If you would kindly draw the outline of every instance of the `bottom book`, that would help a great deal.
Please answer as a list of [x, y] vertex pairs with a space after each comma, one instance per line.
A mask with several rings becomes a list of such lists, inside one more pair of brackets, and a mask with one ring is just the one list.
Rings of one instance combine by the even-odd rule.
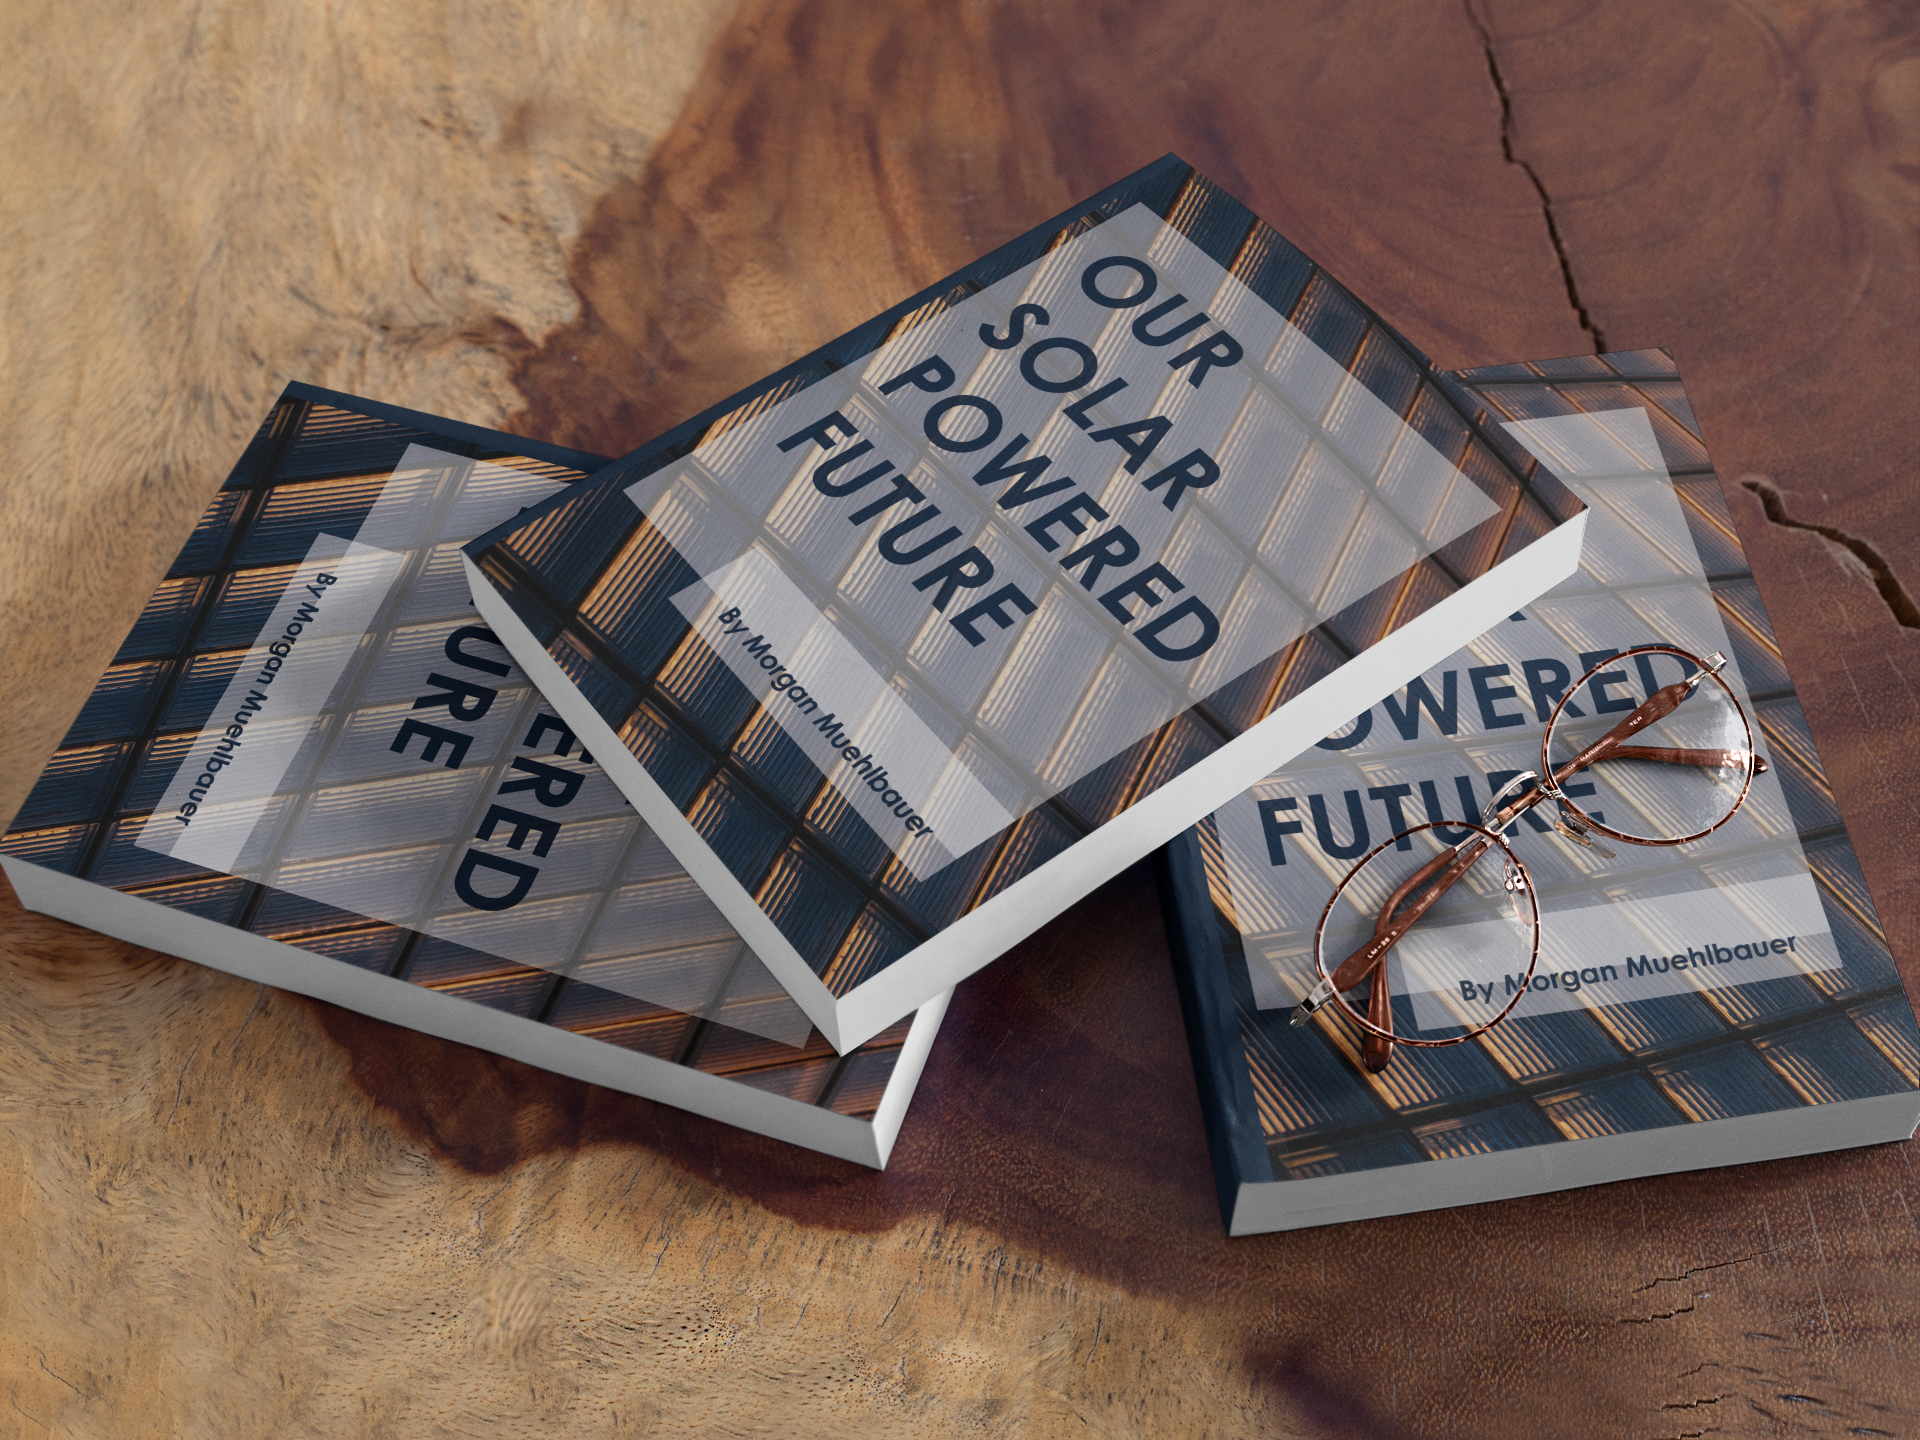
[[[658, 1101], [753, 1132], [877, 1169], [885, 1167], [950, 998], [950, 991], [845, 1057], [837, 1056], [817, 1033], [800, 1046], [784, 1045], [693, 1015], [607, 993], [590, 999], [598, 1013], [564, 1014], [541, 1021], [461, 993], [458, 974], [408, 981], [365, 970], [332, 955], [326, 935], [279, 941], [1, 854], [0, 864], [25, 908], [248, 979], [326, 1001], [384, 1021], [469, 1045], [564, 1075]], [[482, 973], [471, 978], [497, 983], [502, 976]]]
[[[836, 1054], [480, 624], [461, 574], [458, 547], [473, 535], [590, 472], [598, 458], [297, 384], [288, 389], [214, 499], [0, 841], [0, 865], [25, 907], [244, 977], [873, 1167], [884, 1167], [947, 1005], [945, 994], [846, 1055]], [[708, 804], [753, 807], [752, 795], [713, 793]]]
[[[1920, 1115], [1920, 1034], [1676, 371], [1659, 350], [1465, 372], [1454, 377], [1517, 446], [1516, 460], [1547, 465], [1590, 506], [1581, 570], [1177, 839], [1158, 860], [1173, 956], [1226, 1229], [1243, 1235], [1482, 1202], [1602, 1182], [1907, 1139]], [[1292, 1015], [1317, 984], [1322, 926], [1368, 928], [1422, 822], [1451, 845], [1508, 781], [1540, 767], [1542, 733], [1562, 702], [1597, 734], [1664, 684], [1645, 644], [1732, 657], [1720, 674], [1748, 718], [1757, 765], [1735, 810], [1685, 844], [1620, 844], [1610, 853], [1567, 841], [1542, 805], [1507, 828], [1538, 908], [1537, 932], [1503, 898], [1488, 916], [1438, 905], [1388, 966], [1395, 1033], [1457, 1034], [1510, 1005], [1506, 1017], [1459, 1044], [1397, 1048], [1382, 1071], [1366, 1068], [1358, 1025], [1330, 1003], [1296, 1027]], [[1620, 835], [1680, 834], [1657, 829], [1687, 771], [1629, 763], [1566, 786]], [[1383, 879], [1374, 898], [1323, 922], [1346, 875], [1378, 848]]]

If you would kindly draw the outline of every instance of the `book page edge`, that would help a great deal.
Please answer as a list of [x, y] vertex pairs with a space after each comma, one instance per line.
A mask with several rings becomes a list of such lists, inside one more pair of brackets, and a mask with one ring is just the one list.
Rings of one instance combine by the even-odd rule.
[[1229, 1236], [1242, 1236], [1482, 1203], [1624, 1180], [1786, 1158], [1911, 1138], [1920, 1115], [1920, 1092], [1911, 1091], [1597, 1137], [1302, 1180], [1242, 1181], [1228, 1227]]
[[876, 1169], [883, 1168], [944, 1011], [942, 1004], [911, 1028], [908, 1041], [921, 1051], [912, 1065], [897, 1064], [873, 1120], [858, 1119], [490, 1008], [302, 950], [7, 855], [0, 855], [0, 865], [25, 908], [247, 979], [322, 1000], [403, 1027], [485, 1050], [569, 1077], [656, 1101], [750, 1131]]

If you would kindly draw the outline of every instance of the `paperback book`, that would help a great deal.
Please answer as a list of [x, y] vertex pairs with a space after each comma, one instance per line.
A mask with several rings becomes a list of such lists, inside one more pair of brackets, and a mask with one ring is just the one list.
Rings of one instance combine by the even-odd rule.
[[1579, 501], [1547, 471], [1521, 470], [1460, 389], [1316, 264], [1177, 157], [1170, 155], [481, 537], [467, 548], [475, 598], [488, 624], [635, 805], [836, 1048], [851, 1048], [998, 955], [1041, 923], [1383, 694], [1572, 571], [1582, 530]]
[[[1520, 463], [1551, 469], [1589, 505], [1586, 547], [1578, 573], [1355, 718], [1180, 836], [1160, 859], [1175, 964], [1227, 1229], [1244, 1234], [1489, 1200], [1617, 1179], [1906, 1138], [1920, 1116], [1920, 1035], [1676, 370], [1665, 352], [1645, 351], [1460, 373]], [[1507, 829], [1538, 903], [1538, 960], [1457, 987], [1415, 958], [1391, 967], [1394, 1003], [1508, 1017], [1464, 1043], [1423, 1049], [1401, 1044], [1379, 1074], [1362, 1065], [1360, 1030], [1331, 1004], [1297, 1027], [1289, 1019], [1316, 984], [1315, 934], [1336, 887], [1360, 857], [1417, 824], [1471, 822], [1517, 773], [1539, 770], [1542, 730], [1562, 700], [1595, 716], [1629, 711], [1681, 674], [1676, 657], [1622, 654], [1646, 643], [1732, 657], [1721, 674], [1752, 722], [1753, 748], [1765, 763], [1731, 820], [1684, 846], [1590, 848], [1553, 829], [1551, 808], [1535, 808]], [[1495, 938], [1460, 928], [1479, 954]], [[1570, 696], [1570, 684], [1621, 655]]]
[[473, 609], [458, 550], [479, 531], [582, 482], [601, 459], [302, 385], [289, 387], [217, 494], [0, 842], [0, 864], [26, 907], [375, 1016], [877, 1167], [884, 1164], [947, 1001], [943, 994], [849, 1054], [836, 1054], [522, 673]]

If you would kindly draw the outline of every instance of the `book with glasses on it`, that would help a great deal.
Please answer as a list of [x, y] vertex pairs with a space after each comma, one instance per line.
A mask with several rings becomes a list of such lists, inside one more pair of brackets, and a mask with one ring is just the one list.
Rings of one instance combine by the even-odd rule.
[[0, 864], [26, 907], [243, 976], [872, 1166], [884, 1165], [946, 1005], [944, 994], [850, 1054], [836, 1054], [639, 816], [473, 611], [459, 546], [493, 524], [585, 480], [601, 458], [302, 385], [285, 392], [210, 505], [0, 841]]
[[[1159, 858], [1175, 964], [1227, 1229], [1245, 1234], [1490, 1200], [1613, 1180], [1906, 1138], [1920, 1116], [1920, 1034], [1684, 391], [1668, 354], [1650, 351], [1461, 372], [1459, 378], [1510, 441], [1515, 462], [1552, 468], [1590, 507], [1581, 570], [1182, 834]], [[1506, 1018], [1459, 1044], [1397, 1046], [1378, 1074], [1366, 1064], [1364, 1031], [1334, 1003], [1290, 1024], [1321, 978], [1314, 951], [1324, 914], [1332, 967], [1400, 906], [1385, 880], [1345, 912], [1328, 904], [1353, 868], [1391, 861], [1400, 835], [1422, 825], [1451, 845], [1510, 780], [1540, 770], [1543, 732], [1563, 706], [1584, 746], [1695, 671], [1676, 655], [1634, 651], [1653, 644], [1729, 660], [1719, 673], [1751, 724], [1740, 750], [1627, 747], [1561, 783], [1597, 824], [1570, 836], [1547, 803], [1516, 817], [1506, 841], [1527, 872], [1539, 920], [1533, 930], [1493, 861], [1481, 898], [1434, 904], [1389, 963], [1384, 1010], [1353, 1001], [1392, 1033], [1460, 1033], [1511, 1006]], [[1597, 827], [1628, 835], [1689, 834], [1715, 826], [1686, 844], [1617, 843]], [[1704, 717], [1724, 734], [1743, 734], [1726, 699]], [[1750, 754], [1757, 756], [1743, 802], [1728, 814]], [[1709, 764], [1732, 777], [1715, 797]]]
[[488, 623], [690, 872], [837, 1048], [855, 1045], [966, 975], [1339, 723], [1573, 570], [1582, 526], [1580, 502], [1548, 473], [1520, 470], [1465, 396], [1387, 324], [1234, 198], [1170, 155], [705, 412], [467, 547], [475, 598]]

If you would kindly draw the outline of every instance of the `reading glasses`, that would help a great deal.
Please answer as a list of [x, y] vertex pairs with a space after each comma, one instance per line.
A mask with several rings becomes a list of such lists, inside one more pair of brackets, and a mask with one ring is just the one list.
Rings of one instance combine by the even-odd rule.
[[[1331, 1000], [1363, 1031], [1362, 1062], [1373, 1073], [1386, 1069], [1396, 1044], [1433, 1047], [1463, 1043], [1504, 1020], [1531, 986], [1539, 955], [1539, 912], [1531, 874], [1502, 836], [1506, 827], [1550, 799], [1558, 810], [1549, 828], [1566, 842], [1610, 860], [1616, 854], [1596, 836], [1642, 846], [1676, 846], [1700, 839], [1726, 823], [1743, 805], [1754, 775], [1769, 767], [1754, 751], [1747, 713], [1720, 674], [1728, 659], [1718, 651], [1703, 658], [1669, 645], [1646, 645], [1607, 658], [1566, 687], [1547, 722], [1537, 771], [1522, 771], [1499, 789], [1474, 823], [1431, 822], [1402, 831], [1366, 854], [1335, 888], [1315, 933], [1315, 963], [1319, 981], [1291, 1017], [1297, 1027]], [[1615, 724], [1607, 721], [1632, 702], [1607, 690], [1624, 684], [1626, 660], [1634, 661], [1648, 696]], [[1599, 713], [1588, 715], [1573, 700], [1582, 689]], [[1659, 669], [1681, 676], [1656, 689]]]

